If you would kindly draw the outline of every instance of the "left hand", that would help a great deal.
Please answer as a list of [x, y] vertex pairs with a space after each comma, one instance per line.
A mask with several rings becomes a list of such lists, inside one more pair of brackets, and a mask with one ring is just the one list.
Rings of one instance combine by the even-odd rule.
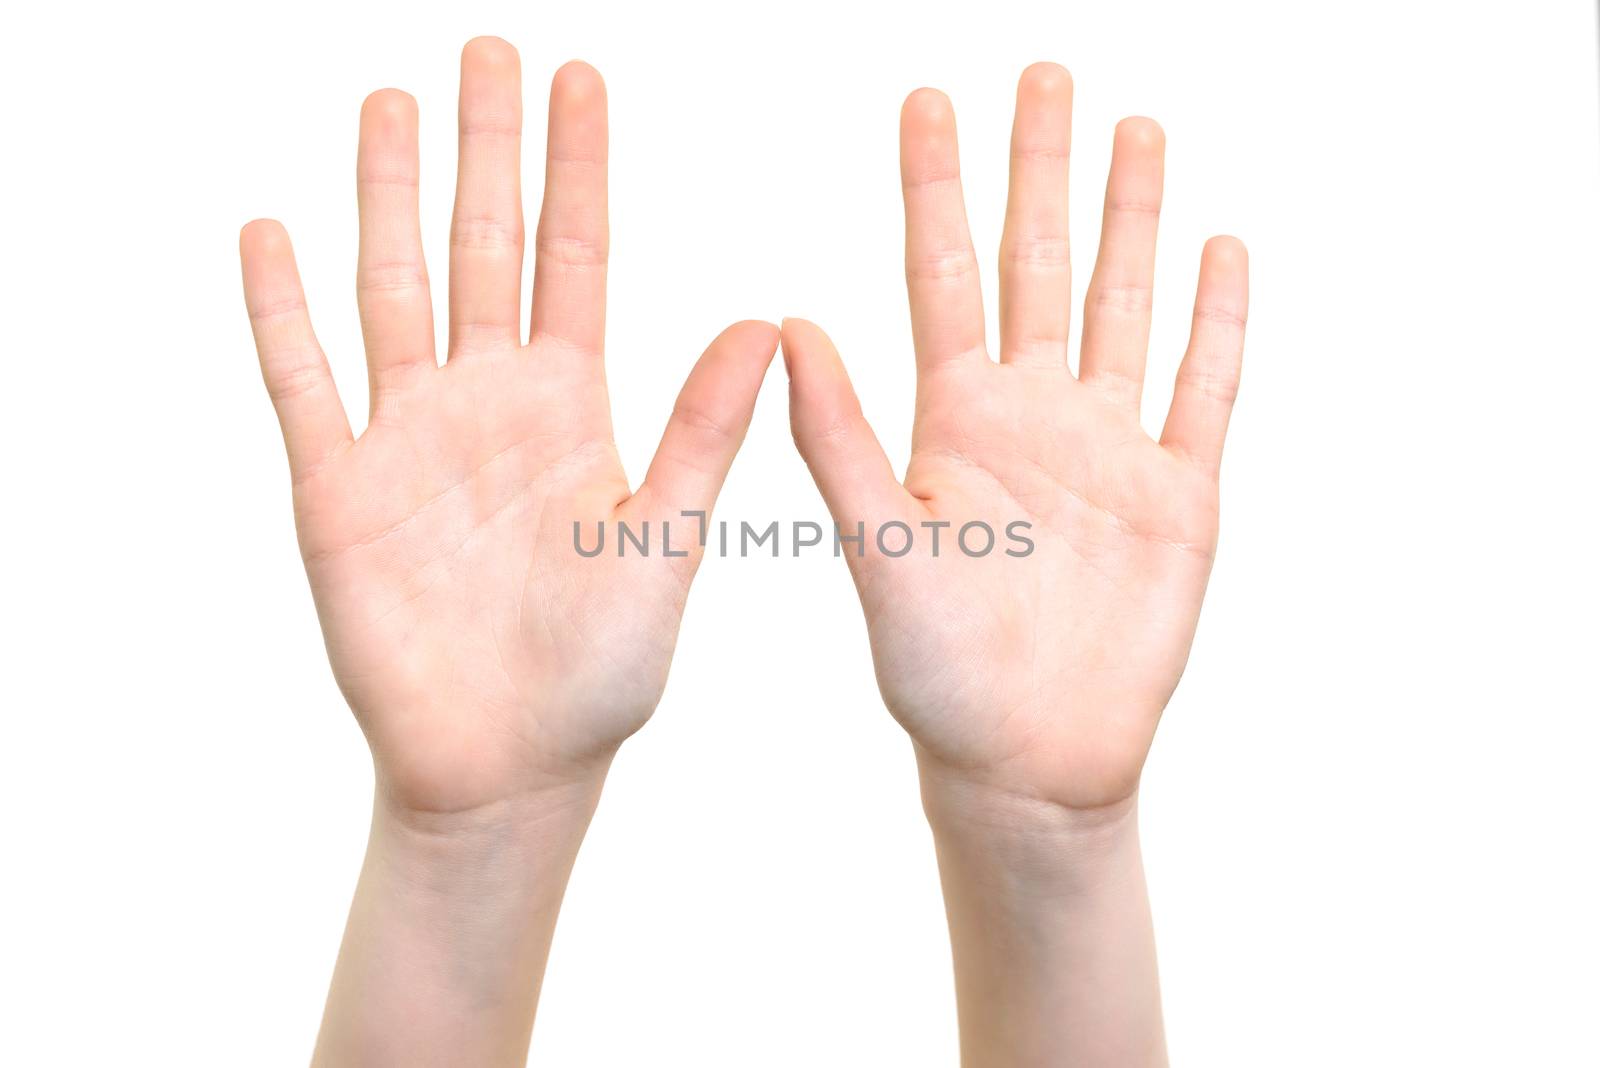
[[[926, 775], [1073, 810], [1102, 809], [1132, 797], [1156, 724], [1186, 664], [1217, 539], [1219, 457], [1239, 374], [1246, 304], [1246, 250], [1233, 238], [1214, 238], [1202, 256], [1193, 330], [1164, 432], [1155, 441], [1140, 426], [1140, 401], [1150, 326], [1157, 218], [1162, 196], [1164, 134], [1151, 119], [1127, 119], [1117, 128], [1098, 262], [1089, 286], [1079, 374], [1068, 369], [1069, 297], [1067, 182], [1072, 84], [1062, 67], [1038, 63], [1020, 81], [1012, 143], [1011, 187], [1001, 251], [1001, 345], [997, 363], [987, 353], [978, 269], [964, 213], [953, 111], [943, 93], [921, 89], [906, 100], [901, 119], [901, 157], [906, 216], [906, 264], [917, 367], [916, 417], [908, 475], [900, 484], [861, 412], [838, 354], [817, 326], [793, 319], [782, 327], [795, 438], [838, 525], [850, 531], [863, 521], [869, 536], [864, 556], [846, 552], [864, 607], [880, 687], [889, 709], [912, 735]], [[916, 537], [910, 554], [890, 558], [874, 543], [873, 532], [887, 522], [905, 523]], [[986, 556], [968, 557], [957, 543], [960, 527], [985, 522], [995, 540]], [[1007, 538], [1009, 525], [1030, 523], [1031, 554]], [[944, 523], [936, 558], [929, 523]], [[967, 540], [974, 551], [986, 541], [975, 527]], [[887, 545], [897, 552], [905, 536], [895, 529]]]

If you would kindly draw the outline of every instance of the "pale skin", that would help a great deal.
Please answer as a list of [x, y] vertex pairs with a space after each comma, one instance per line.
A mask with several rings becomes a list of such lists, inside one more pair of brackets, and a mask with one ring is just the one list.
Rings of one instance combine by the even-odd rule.
[[[1217, 543], [1219, 460], [1240, 373], [1247, 300], [1247, 253], [1235, 238], [1212, 238], [1202, 253], [1190, 341], [1159, 438], [1140, 426], [1165, 138], [1151, 119], [1125, 119], [1116, 130], [1098, 258], [1088, 288], [1077, 374], [1069, 368], [1070, 270], [1066, 213], [1073, 82], [1062, 67], [1037, 63], [1020, 78], [1011, 145], [1011, 182], [1000, 255], [1000, 352], [988, 353], [976, 259], [964, 214], [953, 109], [942, 93], [920, 89], [905, 102], [900, 123], [907, 269], [917, 376], [912, 458], [900, 481], [863, 416], [837, 351], [816, 325], [789, 319], [781, 329], [795, 439], [840, 527], [902, 521], [919, 535], [910, 555], [890, 559], [868, 538], [863, 556], [846, 553], [861, 596], [882, 698], [912, 738], [940, 865], [953, 948], [964, 1066], [1157, 1065], [1166, 1063], [1154, 945], [1135, 822], [1139, 777], [1159, 719], [1184, 669]], [[1030, 523], [1031, 555], [968, 557], [955, 546], [957, 528], [977, 519], [999, 532], [1018, 519]], [[931, 553], [932, 526], [947, 521], [938, 558]]]
[[[360, 227], [357, 291], [369, 367], [369, 426], [355, 438], [311, 327], [286, 234], [276, 222], [251, 222], [240, 235], [245, 291], [262, 367], [287, 444], [300, 542], [335, 675], [373, 749], [376, 786], [371, 836], [315, 1054], [316, 1064], [522, 1064], [547, 953], [567, 877], [617, 747], [651, 715], [664, 687], [685, 598], [702, 553], [578, 557], [571, 524], [663, 524], [711, 507], [741, 441], [780, 332], [758, 321], [728, 327], [692, 368], [643, 483], [631, 490], [613, 443], [603, 362], [607, 244], [605, 91], [597, 73], [575, 62], [555, 74], [529, 322], [523, 322], [519, 58], [505, 41], [476, 39], [463, 52], [446, 360], [438, 362], [417, 208], [417, 109], [408, 95], [385, 89], [362, 106], [357, 167]], [[1203, 251], [1191, 338], [1160, 438], [1144, 434], [1139, 409], [1149, 327], [1164, 138], [1149, 119], [1119, 124], [1076, 375], [1068, 367], [1067, 163], [1072, 89], [1066, 70], [1040, 63], [1019, 84], [1001, 272], [999, 361], [990, 358], [960, 186], [953, 113], [942, 94], [921, 89], [904, 106], [901, 136], [917, 398], [911, 465], [899, 481], [863, 417], [837, 352], [815, 325], [790, 319], [781, 330], [796, 441], [841, 528], [901, 521], [920, 533], [911, 556], [851, 555], [884, 701], [912, 737], [946, 891], [965, 1065], [1136, 1065], [1165, 1063], [1154, 949], [1135, 824], [1138, 780], [1157, 722], [1183, 671], [1216, 545], [1218, 465], [1240, 369], [1247, 291], [1245, 249], [1232, 238], [1214, 238]], [[1001, 532], [1016, 519], [1030, 523], [1031, 555], [970, 557], [954, 549], [956, 529], [978, 520]], [[947, 523], [940, 557], [927, 552], [927, 524]]]
[[[439, 363], [418, 214], [417, 103], [399, 90], [377, 91], [362, 105], [356, 171], [360, 224], [357, 294], [369, 373], [369, 426], [356, 438], [312, 330], [286, 232], [274, 221], [251, 222], [240, 236], [245, 295], [263, 371], [287, 444], [299, 540], [335, 676], [371, 746], [377, 783], [371, 837], [316, 1049], [315, 1064], [523, 1064], [540, 983], [564, 884], [616, 749], [651, 716], [664, 688], [687, 592], [702, 553], [681, 511], [710, 510], [741, 441], [778, 338], [773, 324], [744, 321], [725, 330], [692, 368], [643, 482], [631, 489], [613, 441], [603, 357], [608, 236], [606, 95], [599, 74], [580, 62], [559, 69], [551, 86], [543, 203], [537, 224], [530, 318], [522, 312], [524, 237], [519, 169], [522, 110], [519, 56], [507, 42], [483, 37], [467, 44], [461, 62], [459, 171], [450, 242], [448, 346]], [[674, 544], [690, 554], [583, 558], [572, 549], [574, 523], [680, 524]]]

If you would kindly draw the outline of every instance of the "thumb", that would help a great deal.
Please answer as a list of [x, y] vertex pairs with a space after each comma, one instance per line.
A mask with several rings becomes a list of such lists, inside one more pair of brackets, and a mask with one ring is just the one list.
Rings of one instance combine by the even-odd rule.
[[909, 511], [910, 496], [897, 478], [871, 427], [865, 419], [847, 373], [831, 340], [817, 325], [803, 319], [785, 319], [781, 331], [781, 343], [790, 378], [791, 427], [794, 439], [836, 523], [843, 529], [853, 529], [858, 521], [871, 528], [890, 519], [902, 519]]
[[751, 421], [757, 394], [777, 347], [778, 332], [771, 322], [743, 321], [726, 328], [710, 345], [687, 377], [640, 491], [657, 511], [711, 510]]

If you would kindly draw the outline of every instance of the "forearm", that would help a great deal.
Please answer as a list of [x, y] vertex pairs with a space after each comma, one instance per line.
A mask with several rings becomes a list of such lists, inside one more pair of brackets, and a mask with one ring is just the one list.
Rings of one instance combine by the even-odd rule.
[[373, 1064], [434, 1064], [521, 1065], [525, 1062], [538, 993], [562, 896], [579, 846], [599, 796], [603, 773], [580, 782], [464, 814], [418, 814], [399, 811], [379, 792], [367, 851], [334, 975], [313, 1063], [318, 1066]]
[[933, 828], [950, 929], [956, 977], [962, 1056], [964, 1068], [1021, 1068], [1025, 1066], [1145, 1066], [1166, 1064], [1154, 942], [1139, 846], [1135, 797], [1111, 808], [1085, 814], [966, 781], [922, 759], [923, 802]]

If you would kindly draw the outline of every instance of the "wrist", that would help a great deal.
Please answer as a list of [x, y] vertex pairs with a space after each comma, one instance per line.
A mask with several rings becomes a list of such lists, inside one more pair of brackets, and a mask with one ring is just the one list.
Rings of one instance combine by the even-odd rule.
[[968, 773], [955, 772], [918, 752], [924, 805], [933, 832], [950, 933], [955, 971], [963, 1064], [1080, 1064], [1159, 1065], [1166, 1064], [1154, 943], [1138, 841], [1136, 791], [1094, 808], [1073, 808], [1035, 797]]
[[967, 773], [953, 770], [919, 751], [918, 765], [924, 811], [941, 855], [960, 859], [963, 868], [990, 869], [1017, 891], [1086, 892], [1118, 879], [1139, 856], [1137, 790], [1118, 800], [1091, 808], [1072, 808]]
[[542, 974], [566, 881], [599, 796], [600, 778], [587, 779], [455, 811], [424, 811], [398, 804], [379, 780], [367, 852], [330, 993], [327, 1012], [314, 1063], [465, 1063], [489, 1065], [524, 1064]]
[[424, 841], [461, 840], [464, 844], [495, 835], [571, 821], [594, 808], [616, 752], [616, 746], [586, 754], [580, 758], [563, 758], [537, 753], [505, 736], [486, 740], [478, 732], [461, 744], [443, 744], [429, 735], [408, 738], [402, 746], [382, 731], [368, 731], [374, 769], [374, 821], [413, 833]]
[[597, 805], [605, 777], [603, 771], [456, 810], [439, 811], [415, 807], [387, 787], [381, 774], [375, 790], [368, 859], [384, 861], [405, 877], [423, 878], [432, 873], [453, 873], [476, 880], [478, 893], [488, 888], [482, 882], [485, 876], [498, 875], [491, 883], [515, 884], [539, 866], [517, 863], [517, 858], [543, 857], [552, 859], [575, 853]]

